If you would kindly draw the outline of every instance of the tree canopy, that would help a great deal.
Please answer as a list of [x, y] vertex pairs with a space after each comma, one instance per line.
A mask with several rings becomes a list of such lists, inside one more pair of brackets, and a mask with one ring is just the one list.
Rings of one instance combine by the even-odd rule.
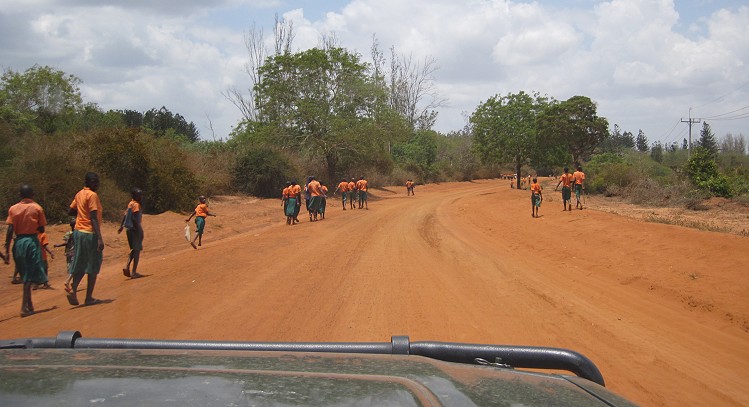
[[565, 101], [550, 106], [539, 119], [539, 131], [546, 139], [556, 139], [561, 145], [565, 146], [566, 150], [570, 155], [573, 163], [578, 163], [589, 158], [596, 148], [610, 136], [608, 130], [608, 122], [605, 118], [597, 116], [596, 105], [586, 96], [575, 96]]

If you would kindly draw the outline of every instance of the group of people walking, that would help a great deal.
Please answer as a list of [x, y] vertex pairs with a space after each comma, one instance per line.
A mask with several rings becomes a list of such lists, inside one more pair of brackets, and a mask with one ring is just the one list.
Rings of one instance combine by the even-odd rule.
[[[572, 211], [571, 198], [572, 190], [574, 189], [576, 200], [576, 209], [582, 210], [584, 207], [585, 186], [584, 188], [585, 175], [581, 166], [577, 166], [577, 170], [573, 173], [569, 173], [569, 168], [565, 167], [562, 175], [554, 190], [557, 191], [560, 184], [562, 186], [562, 191], [563, 211]], [[530, 183], [532, 214], [531, 216], [535, 218], [539, 216], [538, 212], [543, 200], [542, 187], [535, 176]]]
[[[32, 287], [51, 288], [48, 283], [45, 251], [54, 259], [54, 255], [47, 247], [48, 242], [45, 231], [47, 221], [43, 208], [33, 200], [34, 192], [30, 185], [24, 184], [19, 189], [20, 201], [9, 208], [6, 221], [7, 227], [4, 258], [7, 265], [10, 259], [10, 244], [13, 239], [12, 257], [15, 263], [14, 281], [23, 284], [21, 318], [35, 314], [31, 293]], [[99, 186], [99, 179], [96, 173], [88, 172], [84, 178], [84, 188], [77, 193], [69, 206], [69, 215], [75, 217], [75, 222], [71, 222], [72, 233], [66, 234], [67, 240], [65, 244], [69, 278], [65, 283], [67, 300], [72, 305], [79, 305], [77, 289], [84, 276], [88, 276], [84, 305], [94, 305], [102, 302], [93, 296], [96, 280], [101, 267], [104, 244], [101, 232], [102, 216], [102, 205], [96, 192]], [[133, 235], [133, 241], [137, 240], [137, 236]]]
[[[282, 206], [287, 225], [293, 225], [300, 222], [298, 218], [302, 202], [302, 192], [304, 192], [304, 202], [311, 223], [325, 218], [325, 214], [329, 189], [314, 176], [308, 176], [304, 188], [295, 181], [288, 181], [282, 191]], [[368, 209], [368, 182], [362, 175], [357, 181], [354, 177], [348, 182], [344, 177], [333, 192], [335, 196], [340, 190], [342, 207], [345, 211], [348, 202], [351, 210], [357, 207], [354, 202], [358, 202], [358, 209]]]

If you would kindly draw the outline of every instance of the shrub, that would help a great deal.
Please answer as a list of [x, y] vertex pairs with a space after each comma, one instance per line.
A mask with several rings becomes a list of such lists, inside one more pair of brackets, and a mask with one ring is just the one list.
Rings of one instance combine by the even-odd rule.
[[239, 191], [256, 196], [269, 198], [278, 196], [285, 182], [291, 179], [294, 174], [292, 166], [286, 156], [270, 148], [261, 147], [259, 148], [250, 148], [239, 155], [232, 171], [232, 184]]

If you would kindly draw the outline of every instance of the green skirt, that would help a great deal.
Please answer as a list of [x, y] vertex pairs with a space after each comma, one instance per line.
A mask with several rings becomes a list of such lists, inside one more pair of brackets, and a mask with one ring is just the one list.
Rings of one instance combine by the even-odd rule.
[[20, 275], [24, 283], [32, 283], [41, 284], [45, 283], [47, 279], [43, 266], [41, 255], [41, 247], [37, 235], [20, 235], [16, 237], [13, 247], [13, 256], [15, 264], [15, 269]]
[[285, 215], [291, 217], [296, 216], [298, 209], [296, 202], [297, 202], [296, 198], [288, 198], [285, 209]]
[[75, 243], [75, 252], [70, 269], [70, 274], [76, 275], [83, 274], [89, 274], [96, 275], [99, 273], [103, 259], [102, 252], [98, 250], [98, 242], [97, 235], [93, 233], [86, 233], [75, 230], [73, 236]]

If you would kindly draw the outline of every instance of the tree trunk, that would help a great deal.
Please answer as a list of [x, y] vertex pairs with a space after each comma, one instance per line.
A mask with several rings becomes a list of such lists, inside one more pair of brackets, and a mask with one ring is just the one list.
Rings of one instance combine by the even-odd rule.
[[521, 163], [516, 163], [516, 186], [518, 190], [521, 188], [521, 167], [522, 167]]

